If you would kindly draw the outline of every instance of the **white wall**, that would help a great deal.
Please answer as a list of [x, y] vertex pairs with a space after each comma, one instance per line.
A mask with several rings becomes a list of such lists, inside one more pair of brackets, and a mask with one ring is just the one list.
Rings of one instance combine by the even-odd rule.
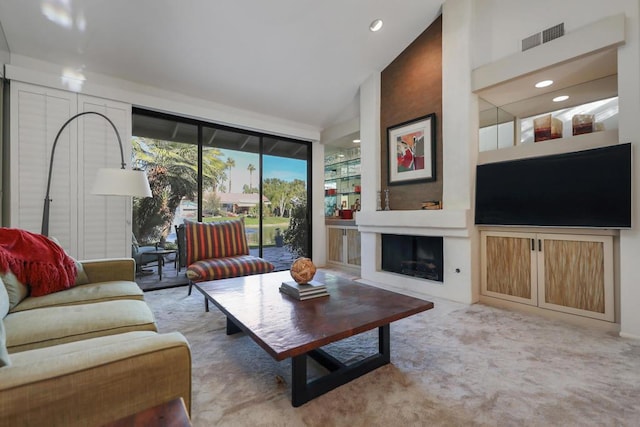
[[[639, 2], [632, 0], [567, 0], [563, 1], [549, 0], [528, 1], [518, 0], [450, 0], [446, 3], [464, 1], [475, 8], [472, 39], [473, 45], [472, 69], [519, 52], [521, 39], [564, 21], [566, 34], [580, 27], [621, 12], [626, 15], [626, 43], [618, 51], [619, 132], [619, 142], [633, 142], [633, 161], [634, 165], [632, 229], [620, 231], [620, 303], [621, 335], [640, 338], [640, 311], [637, 306], [640, 301], [640, 274], [636, 266], [640, 252], [640, 213], [637, 207], [640, 196], [638, 166], [640, 162], [640, 89], [639, 77], [640, 71]], [[448, 110], [456, 121], [466, 120], [466, 114]], [[567, 57], [571, 57], [571, 52], [567, 52]]]
[[[477, 158], [477, 100], [470, 90], [469, 77], [473, 69], [519, 52], [522, 38], [563, 22], [567, 33], [575, 29], [621, 12], [626, 15], [626, 44], [618, 50], [618, 75], [620, 111], [619, 122], [619, 141], [633, 143], [634, 183], [639, 182], [640, 148], [640, 86], [639, 77], [640, 71], [639, 2], [634, 0], [614, 0], [603, 2], [596, 0], [542, 0], [535, 2], [520, 0], [447, 0], [443, 6], [443, 139], [444, 183], [443, 200], [445, 209], [469, 209], [471, 219], [473, 212], [474, 171]], [[640, 211], [637, 206], [640, 195], [640, 185], [634, 185], [632, 222], [635, 226], [630, 230], [622, 230], [620, 238], [620, 305], [621, 335], [640, 338], [640, 310], [636, 307], [640, 301], [640, 276], [635, 265], [640, 254]], [[379, 123], [375, 120], [379, 110], [379, 74], [375, 74], [361, 86], [361, 133], [363, 142], [370, 136], [375, 142], [374, 147], [379, 147]], [[469, 239], [462, 239], [456, 243], [463, 265], [468, 265], [471, 270], [455, 279], [469, 288], [472, 300], [477, 300], [479, 255], [479, 244], [475, 228], [470, 220]], [[375, 233], [364, 233], [362, 238], [363, 276], [374, 277], [379, 266], [375, 264], [379, 258]], [[375, 192], [379, 181], [379, 171], [368, 167], [379, 168], [379, 158], [374, 158], [378, 150], [369, 151], [362, 146], [363, 170], [372, 175], [369, 182], [376, 184], [362, 188]], [[375, 209], [375, 193], [363, 195], [363, 210]], [[567, 52], [567, 57], [571, 57], [573, 52]]]
[[[443, 118], [442, 122], [443, 142], [443, 209], [467, 210], [469, 218], [473, 218], [473, 193], [475, 186], [475, 168], [478, 150], [478, 128], [479, 124], [477, 96], [471, 93], [471, 75], [473, 48], [472, 24], [475, 12], [473, 1], [467, 0], [449, 0], [443, 4], [443, 57], [442, 88]], [[450, 251], [450, 258], [455, 257], [451, 267], [445, 271], [446, 285], [458, 289], [459, 300], [469, 303], [477, 302], [479, 297], [479, 234], [469, 219], [469, 238], [448, 239], [448, 245], [454, 250]]]
[[312, 233], [311, 247], [312, 253], [312, 261], [318, 266], [322, 266], [326, 265], [326, 237], [324, 208], [324, 145], [317, 143], [312, 145], [312, 205], [314, 208], [311, 213]]
[[[85, 73], [86, 80], [78, 92], [85, 94], [128, 103], [132, 105], [157, 111], [166, 112], [249, 130], [257, 131], [279, 136], [285, 136], [310, 141], [320, 141], [320, 129], [312, 126], [235, 108], [202, 99], [187, 96], [168, 90], [143, 85], [95, 73]], [[63, 83], [61, 78], [63, 67], [31, 58], [12, 54], [10, 65], [6, 65], [6, 75], [8, 79], [26, 82], [63, 90], [70, 90]]]
[[[312, 213], [312, 249], [315, 262], [323, 266], [326, 260], [325, 250], [326, 246], [323, 209], [316, 209], [324, 205], [323, 194], [323, 172], [324, 147], [319, 144], [320, 136], [320, 129], [308, 125], [238, 109], [197, 98], [189, 97], [173, 92], [93, 73], [86, 73], [86, 80], [78, 92], [84, 94], [123, 102], [135, 106], [235, 127], [308, 141], [312, 141], [312, 156], [313, 160], [312, 171], [312, 203], [316, 208]], [[70, 91], [61, 81], [62, 67], [30, 58], [17, 55], [11, 55], [11, 64], [7, 66], [7, 78], [51, 88]]]
[[[381, 78], [380, 73], [374, 73], [360, 88], [360, 117], [361, 161], [361, 179], [362, 183], [361, 206], [362, 212], [375, 211], [376, 207], [377, 192], [380, 191], [380, 133], [380, 112]], [[362, 232], [361, 237], [361, 277], [373, 277], [380, 265], [380, 255], [378, 247], [378, 238], [376, 233], [370, 233]]]
[[[401, 292], [424, 297], [435, 296], [470, 303], [477, 301], [478, 293], [473, 284], [479, 268], [471, 261], [475, 259], [475, 231], [458, 233], [458, 229], [451, 229], [451, 217], [459, 218], [461, 211], [465, 222], [471, 206], [472, 185], [477, 141], [477, 120], [475, 97], [471, 92], [470, 69], [470, 27], [472, 11], [465, 2], [456, 0], [445, 4], [443, 12], [443, 116], [438, 123], [443, 133], [443, 210], [436, 213], [427, 211], [408, 211], [417, 218], [408, 228], [405, 220], [399, 220], [398, 211], [378, 212], [384, 217], [376, 225], [368, 219], [376, 208], [377, 193], [380, 189], [380, 73], [373, 74], [360, 88], [362, 182], [363, 180], [362, 213], [356, 220], [361, 229], [362, 277], [367, 283]], [[422, 280], [380, 271], [380, 233], [444, 236], [444, 282], [440, 283]], [[458, 114], [450, 114], [448, 110], [455, 110]]]

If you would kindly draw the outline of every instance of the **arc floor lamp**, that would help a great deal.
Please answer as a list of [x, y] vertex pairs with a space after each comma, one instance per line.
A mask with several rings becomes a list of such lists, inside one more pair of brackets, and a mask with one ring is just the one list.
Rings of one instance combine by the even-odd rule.
[[112, 195], [142, 197], [151, 197], [152, 195], [148, 180], [145, 172], [141, 170], [130, 170], [126, 169], [123, 147], [120, 135], [114, 123], [105, 115], [101, 113], [92, 111], [87, 111], [75, 115], [70, 118], [62, 125], [55, 138], [51, 153], [46, 192], [44, 203], [41, 234], [48, 236], [49, 228], [49, 215], [51, 199], [50, 194], [54, 156], [59, 137], [65, 128], [74, 120], [79, 117], [90, 114], [99, 116], [105, 119], [112, 127], [116, 135], [119, 146], [121, 158], [121, 168], [103, 168], [98, 170], [91, 194], [100, 195]]

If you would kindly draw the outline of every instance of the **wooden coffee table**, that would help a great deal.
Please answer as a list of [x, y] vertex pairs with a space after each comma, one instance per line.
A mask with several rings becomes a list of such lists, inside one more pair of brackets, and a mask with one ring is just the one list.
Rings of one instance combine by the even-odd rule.
[[[302, 301], [297, 300], [279, 292], [281, 282], [292, 280], [289, 271], [271, 273], [197, 283], [193, 284], [205, 297], [219, 308], [227, 317], [227, 335], [243, 331], [277, 361], [292, 358], [292, 406], [297, 407], [312, 399], [390, 362], [390, 323], [417, 313], [433, 308], [434, 303], [365, 285], [327, 273], [318, 272], [313, 280], [327, 285], [330, 296]], [[378, 327], [378, 353], [349, 365], [344, 364], [319, 347], [365, 332]], [[307, 382], [307, 356], [311, 357], [331, 372], [327, 375]]]

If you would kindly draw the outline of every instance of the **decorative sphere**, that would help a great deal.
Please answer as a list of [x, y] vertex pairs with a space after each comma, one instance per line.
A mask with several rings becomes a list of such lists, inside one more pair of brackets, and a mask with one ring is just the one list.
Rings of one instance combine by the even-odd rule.
[[311, 259], [302, 257], [295, 260], [292, 264], [290, 269], [290, 273], [292, 277], [298, 284], [302, 284], [309, 283], [313, 278], [316, 272], [316, 268]]

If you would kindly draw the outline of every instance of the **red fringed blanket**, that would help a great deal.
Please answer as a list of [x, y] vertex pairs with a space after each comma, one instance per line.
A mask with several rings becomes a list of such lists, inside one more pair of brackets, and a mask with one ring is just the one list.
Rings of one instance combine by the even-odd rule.
[[62, 248], [45, 236], [18, 229], [6, 228], [0, 228], [0, 272], [6, 272], [10, 270], [20, 282], [29, 286], [31, 296], [40, 296], [69, 288], [75, 283], [76, 267], [74, 260], [66, 254]]

